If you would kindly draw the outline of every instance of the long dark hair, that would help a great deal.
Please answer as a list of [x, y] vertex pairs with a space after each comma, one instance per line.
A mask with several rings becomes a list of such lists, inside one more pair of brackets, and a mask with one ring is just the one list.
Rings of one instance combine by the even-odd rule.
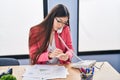
[[[59, 4], [55, 6], [45, 18], [42, 23], [41, 23], [36, 26], [41, 27], [42, 27], [43, 30], [41, 30], [43, 31], [36, 34], [36, 39], [33, 39], [32, 43], [29, 44], [29, 46], [30, 46], [39, 42], [41, 41], [39, 40], [44, 38], [44, 42], [43, 40], [42, 44], [38, 50], [39, 51], [37, 51], [34, 53], [34, 57], [32, 63], [33, 64], [35, 64], [42, 52], [44, 52], [47, 48], [49, 44], [51, 32], [52, 32], [54, 18], [57, 17], [68, 17], [68, 20], [69, 18], [69, 12], [67, 8], [67, 7], [62, 4]], [[68, 26], [69, 24], [69, 20], [68, 21]], [[40, 36], [43, 35], [45, 36]]]

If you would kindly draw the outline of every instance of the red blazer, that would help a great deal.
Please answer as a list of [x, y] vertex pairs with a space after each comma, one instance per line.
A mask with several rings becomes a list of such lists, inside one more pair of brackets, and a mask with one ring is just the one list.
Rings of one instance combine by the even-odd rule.
[[[70, 62], [73, 55], [72, 53], [73, 51], [72, 40], [71, 39], [70, 28], [67, 26], [66, 25], [63, 29], [62, 33], [60, 33], [60, 35], [66, 44], [70, 49], [71, 50], [67, 50], [63, 43], [61, 41], [58, 37], [58, 33], [56, 31], [55, 34], [55, 38], [54, 36], [55, 40], [56, 48], [58, 48], [62, 50], [63, 50], [64, 53], [69, 55], [69, 59], [67, 61], [63, 61], [59, 60], [61, 64], [68, 63]], [[49, 53], [47, 49], [46, 51], [42, 53], [39, 57], [37, 61], [37, 64], [44, 64], [49, 60], [48, 55], [48, 54]], [[37, 51], [41, 43], [42, 45], [42, 42], [41, 42], [34, 44], [31, 46], [29, 46], [29, 50], [30, 58], [33, 59], [34, 57], [33, 58], [34, 54], [33, 53]], [[36, 26], [34, 28], [33, 26], [30, 30], [30, 36], [28, 37], [30, 37], [34, 36], [35, 32], [39, 31]], [[30, 41], [29, 45], [31, 43]]]

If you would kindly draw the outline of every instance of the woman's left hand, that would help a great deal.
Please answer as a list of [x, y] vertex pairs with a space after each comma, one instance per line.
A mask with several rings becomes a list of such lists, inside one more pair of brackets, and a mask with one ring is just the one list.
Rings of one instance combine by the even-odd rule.
[[62, 53], [64, 54], [60, 54], [57, 56], [59, 60], [67, 61], [69, 57], [67, 56], [69, 55]]

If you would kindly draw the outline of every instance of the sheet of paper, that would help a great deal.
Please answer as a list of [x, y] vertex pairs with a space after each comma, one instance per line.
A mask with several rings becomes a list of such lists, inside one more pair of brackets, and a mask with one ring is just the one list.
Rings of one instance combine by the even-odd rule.
[[[51, 65], [35, 65], [33, 66], [28, 67], [27, 66], [26, 71], [23, 75], [23, 80], [44, 80], [48, 79], [61, 78], [66, 78], [68, 74], [68, 73], [67, 69], [63, 66]], [[29, 79], [26, 79], [27, 78]]]

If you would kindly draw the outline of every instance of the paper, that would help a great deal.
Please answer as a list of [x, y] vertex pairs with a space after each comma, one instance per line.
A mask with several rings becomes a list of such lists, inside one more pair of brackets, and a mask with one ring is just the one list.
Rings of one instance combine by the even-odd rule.
[[21, 80], [44, 80], [58, 78], [66, 78], [68, 73], [67, 69], [63, 66], [51, 65], [36, 65], [32, 66], [28, 67], [27, 66], [26, 71], [23, 75], [23, 79]]

